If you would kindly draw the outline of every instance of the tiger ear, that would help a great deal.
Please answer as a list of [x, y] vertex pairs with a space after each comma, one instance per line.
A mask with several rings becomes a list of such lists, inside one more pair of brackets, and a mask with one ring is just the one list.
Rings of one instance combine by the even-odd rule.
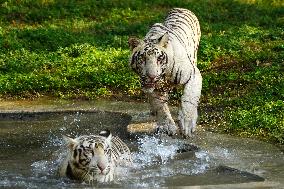
[[76, 140], [64, 135], [63, 134], [63, 138], [68, 147], [69, 147], [72, 151], [78, 142]]
[[128, 43], [131, 50], [132, 50], [138, 46], [139, 46], [139, 45], [141, 42], [141, 40], [135, 37], [129, 37], [128, 39]]
[[107, 137], [106, 138], [107, 142], [110, 144], [111, 143], [112, 135], [110, 131], [106, 129], [106, 130], [101, 131], [99, 134], [101, 136]]
[[158, 40], [158, 44], [163, 47], [166, 48], [168, 44], [169, 39], [169, 35], [170, 34], [166, 33], [165, 34], [161, 36]]
[[111, 132], [107, 138], [107, 142], [109, 143], [110, 146], [111, 144], [112, 136]]

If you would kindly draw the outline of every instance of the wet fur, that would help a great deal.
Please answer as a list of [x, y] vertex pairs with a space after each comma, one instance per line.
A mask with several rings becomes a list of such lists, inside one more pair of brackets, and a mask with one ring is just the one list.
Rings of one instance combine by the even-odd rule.
[[[101, 132], [101, 135], [87, 135], [78, 137], [74, 139], [68, 137], [64, 137], [67, 144], [68, 150], [67, 154], [61, 164], [59, 168], [59, 175], [62, 177], [67, 177], [73, 180], [76, 180], [90, 182], [109, 182], [113, 181], [116, 173], [116, 167], [122, 163], [127, 164], [131, 164], [132, 161], [130, 151], [126, 144], [118, 137], [112, 137], [111, 135], [105, 136], [105, 132]], [[102, 167], [104, 168], [102, 171]]]

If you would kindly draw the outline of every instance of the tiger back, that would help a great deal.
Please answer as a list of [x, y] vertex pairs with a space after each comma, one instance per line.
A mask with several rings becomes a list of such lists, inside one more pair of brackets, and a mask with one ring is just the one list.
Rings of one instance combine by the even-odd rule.
[[186, 9], [179, 8], [175, 8], [170, 11], [167, 16], [164, 23], [157, 23], [152, 26], [149, 32], [145, 35], [144, 41], [154, 41], [158, 38], [163, 34], [167, 33], [169, 36], [169, 40], [171, 43], [172, 49], [170, 50], [174, 52], [173, 56], [179, 58], [174, 61], [176, 62], [180, 61], [178, 59], [189, 59], [190, 61], [185, 63], [189, 63], [196, 64], [197, 62], [197, 53], [200, 39], [201, 35], [199, 22], [196, 16], [190, 11]]

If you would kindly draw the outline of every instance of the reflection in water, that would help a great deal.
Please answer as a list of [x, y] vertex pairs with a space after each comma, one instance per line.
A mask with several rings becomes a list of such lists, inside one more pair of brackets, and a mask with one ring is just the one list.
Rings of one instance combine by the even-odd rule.
[[[58, 165], [65, 154], [62, 143], [62, 134], [69, 135], [74, 137], [86, 134], [96, 134], [103, 129], [110, 129], [114, 134], [122, 138], [132, 149], [134, 162], [133, 167], [118, 167], [119, 173], [116, 181], [110, 184], [99, 184], [98, 187], [121, 187], [128, 188], [176, 186], [234, 183], [257, 181], [263, 181], [261, 177], [229, 168], [223, 165], [238, 167], [233, 165], [249, 166], [253, 160], [248, 160], [244, 159], [243, 153], [248, 153], [253, 156], [259, 156], [266, 152], [259, 151], [255, 154], [251, 154], [255, 151], [249, 149], [221, 144], [219, 139], [200, 135], [195, 137], [191, 142], [201, 147], [199, 149], [186, 140], [176, 139], [165, 136], [134, 136], [127, 134], [126, 127], [130, 122], [131, 117], [125, 114], [105, 112], [82, 112], [34, 114], [21, 115], [19, 118], [15, 115], [12, 120], [10, 115], [2, 116], [0, 123], [0, 143], [2, 147], [0, 151], [0, 187], [13, 188], [85, 188], [89, 186], [87, 183], [80, 183], [63, 178], [58, 178], [56, 174]], [[282, 159], [278, 152], [274, 152], [274, 162]], [[278, 169], [283, 171], [283, 164], [277, 164]], [[262, 160], [254, 163], [266, 163], [267, 158]]]

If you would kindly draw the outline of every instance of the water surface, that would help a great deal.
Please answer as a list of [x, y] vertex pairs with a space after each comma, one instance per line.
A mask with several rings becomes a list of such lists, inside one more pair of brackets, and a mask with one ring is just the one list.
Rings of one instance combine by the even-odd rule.
[[284, 179], [284, 157], [282, 152], [276, 147], [270, 144], [259, 141], [215, 134], [199, 130], [191, 140], [176, 139], [165, 136], [136, 135], [128, 133], [126, 129], [129, 123], [144, 120], [148, 113], [138, 111], [138, 113], [125, 111], [121, 112], [102, 111], [91, 109], [87, 110], [69, 110], [65, 112], [51, 111], [23, 113], [2, 113], [0, 117], [0, 187], [13, 188], [93, 188], [87, 183], [81, 183], [64, 178], [57, 177], [56, 172], [64, 151], [62, 135], [77, 136], [85, 134], [97, 134], [100, 130], [108, 128], [116, 135], [120, 136], [130, 147], [133, 152], [134, 163], [132, 167], [120, 167], [118, 177], [114, 183], [94, 185], [98, 187], [119, 187], [128, 188], [186, 186], [208, 186], [229, 184], [252, 183], [271, 183], [276, 187], [280, 187]]

